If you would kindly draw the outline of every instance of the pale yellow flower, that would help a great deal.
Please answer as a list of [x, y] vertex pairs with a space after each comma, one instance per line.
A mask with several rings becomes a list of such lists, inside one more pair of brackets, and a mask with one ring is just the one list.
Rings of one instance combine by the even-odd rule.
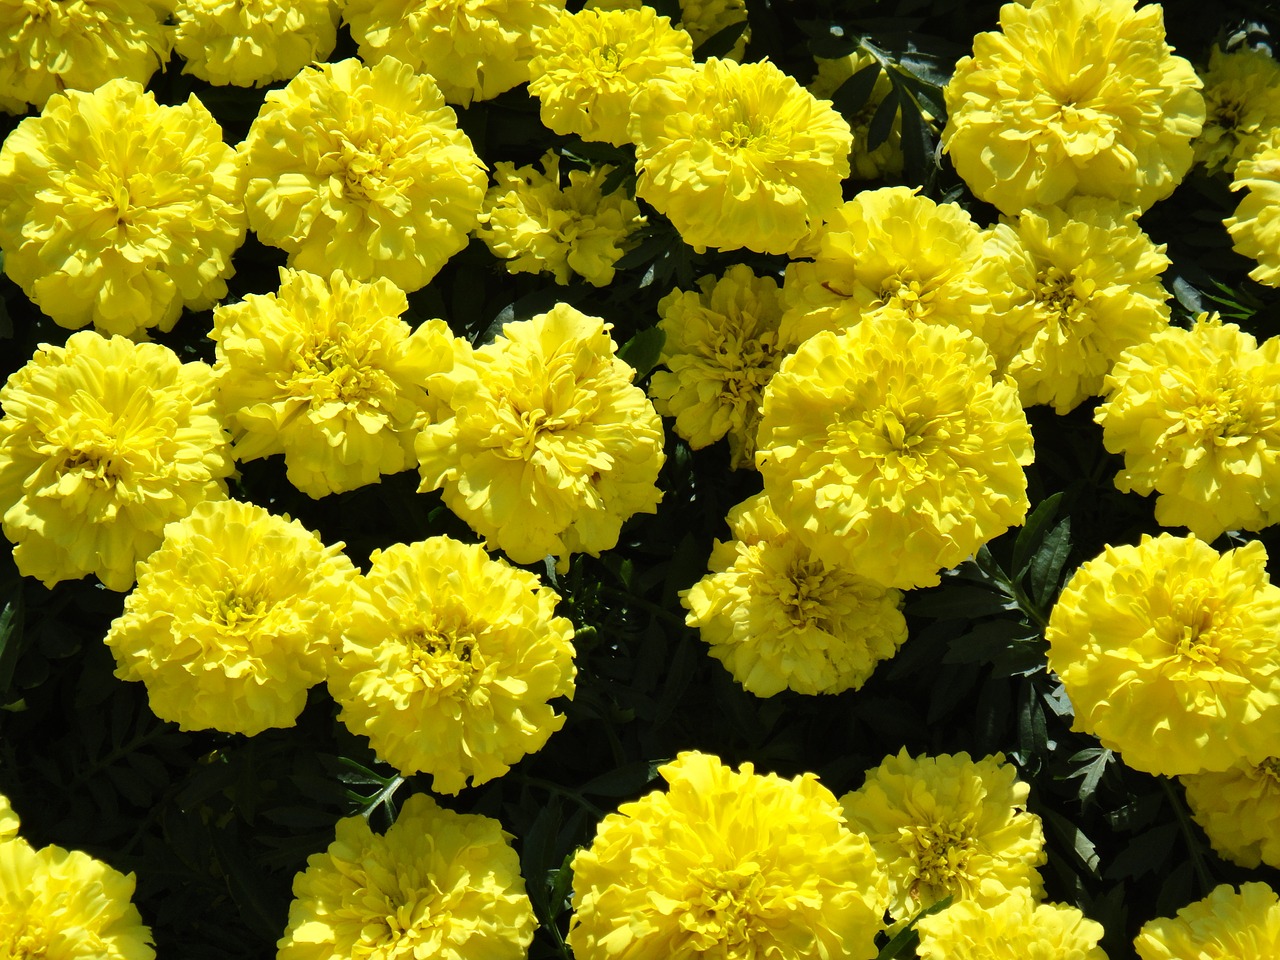
[[1249, 276], [1260, 283], [1275, 287], [1280, 285], [1280, 139], [1273, 139], [1255, 154], [1239, 162], [1235, 169], [1232, 191], [1248, 190], [1231, 217], [1223, 221], [1232, 238], [1234, 251], [1257, 261], [1257, 266], [1250, 271]]
[[1219, 885], [1204, 898], [1178, 910], [1175, 918], [1156, 918], [1144, 924], [1133, 942], [1140, 960], [1272, 960], [1280, 954], [1280, 898], [1265, 882], [1243, 883], [1238, 892], [1229, 884]]
[[1187, 803], [1196, 822], [1202, 827], [1214, 850], [1227, 860], [1247, 868], [1257, 868], [1262, 862], [1272, 867], [1280, 867], [1280, 758], [1269, 757], [1257, 763], [1240, 762], [1224, 771], [1187, 775], [1180, 778], [1185, 788]]
[[1249, 159], [1262, 149], [1280, 126], [1280, 67], [1270, 53], [1244, 46], [1227, 53], [1215, 45], [1211, 50], [1208, 68], [1203, 74], [1206, 119], [1202, 132], [1194, 143], [1196, 161], [1204, 165], [1209, 172], [1223, 171], [1233, 174], [1239, 162]]
[[1098, 945], [1105, 931], [1101, 924], [1088, 919], [1074, 906], [1054, 903], [1038, 903], [1028, 891], [1019, 889], [994, 904], [982, 905], [972, 901], [961, 901], [935, 914], [922, 918], [916, 926], [921, 939], [917, 951], [920, 960], [1025, 960], [1030, 957], [1058, 960], [1107, 960], [1107, 955]]
[[263, 86], [276, 81], [290, 79], [303, 68], [328, 57], [335, 47], [339, 0], [200, 0], [175, 0], [174, 50], [185, 60], [183, 71], [214, 84], [230, 84], [243, 87]]

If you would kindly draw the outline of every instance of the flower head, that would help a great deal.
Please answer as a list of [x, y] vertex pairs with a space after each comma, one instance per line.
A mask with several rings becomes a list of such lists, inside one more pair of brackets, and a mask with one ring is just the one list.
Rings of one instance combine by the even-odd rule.
[[743, 248], [766, 253], [787, 253], [819, 223], [830, 216], [841, 200], [841, 181], [849, 174], [850, 126], [825, 101], [820, 101], [770, 62], [743, 64], [711, 58], [706, 63], [651, 80], [632, 100], [630, 134], [637, 147], [637, 193], [670, 219], [687, 243], [701, 251], [708, 247], [730, 250]]
[[0, 514], [20, 572], [50, 585], [94, 573], [109, 589], [125, 591], [135, 582], [135, 564], [161, 545], [165, 524], [187, 515], [202, 501], [227, 497], [226, 478], [233, 470], [227, 438], [214, 410], [212, 369], [200, 362], [182, 363], [169, 348], [85, 331], [71, 335], [64, 347], [44, 346], [0, 388]]
[[1266, 52], [1244, 46], [1228, 53], [1216, 46], [1211, 50], [1208, 68], [1203, 74], [1206, 119], [1202, 132], [1194, 143], [1196, 162], [1203, 164], [1209, 172], [1224, 171], [1229, 174], [1234, 173], [1238, 163], [1257, 154], [1280, 125], [1280, 65]]
[[1180, 960], [1191, 957], [1201, 960], [1271, 960], [1280, 953], [1280, 898], [1265, 882], [1243, 883], [1238, 892], [1229, 884], [1219, 885], [1204, 898], [1178, 910], [1175, 918], [1156, 918], [1144, 924], [1133, 942], [1140, 960]]
[[137, 337], [149, 328], [171, 329], [184, 307], [204, 310], [227, 293], [225, 280], [235, 272], [230, 259], [245, 237], [242, 164], [236, 150], [224, 143], [219, 125], [194, 95], [180, 106], [160, 106], [136, 81], [112, 80], [91, 93], [73, 91], [50, 98], [41, 116], [24, 119], [0, 148], [0, 241], [6, 273], [60, 326], [75, 329], [91, 323], [104, 332]]
[[244, 142], [248, 181], [245, 198], [250, 225], [263, 242], [289, 251], [289, 266], [324, 274], [339, 268], [358, 281], [386, 277], [407, 292], [424, 286], [450, 257], [465, 246], [483, 199], [486, 181], [484, 167], [430, 75], [419, 75], [408, 65], [387, 56], [370, 69], [354, 59], [303, 69], [284, 89], [270, 91]]
[[[745, 0], [679, 0], [680, 16], [678, 26], [689, 34], [695, 50], [717, 34], [735, 24], [744, 25], [731, 49], [723, 56], [727, 59], [741, 60], [750, 37], [750, 28], [746, 24], [748, 17]], [[584, 8], [600, 11], [637, 10], [645, 6], [642, 0], [587, 0]]]
[[1026, 207], [1054, 205], [1076, 194], [1109, 198], [1144, 209], [1171, 193], [1193, 162], [1192, 139], [1200, 133], [1205, 114], [1200, 81], [1190, 63], [1174, 55], [1165, 40], [1162, 6], [1150, 3], [1135, 10], [1135, 0], [1038, 0], [1001, 6], [999, 31], [978, 34], [972, 56], [961, 59], [945, 91], [948, 120], [941, 139], [958, 172], [977, 196], [1013, 216]]
[[18, 817], [12, 809], [10, 802], [6, 796], [0, 794], [0, 843], [9, 840], [16, 836], [20, 827], [20, 822]]
[[175, 10], [174, 49], [186, 61], [183, 70], [213, 84], [231, 84], [243, 87], [258, 86], [289, 79], [311, 63], [326, 59], [335, 47], [338, 10], [336, 0], [292, 0], [288, 3], [260, 0], [177, 0]]
[[1058, 599], [1046, 630], [1049, 666], [1059, 675], [1075, 709], [1074, 730], [1092, 734], [1136, 770], [1168, 776], [1225, 770], [1242, 758], [1256, 764], [1271, 756], [1280, 733], [1280, 590], [1267, 579], [1265, 549], [1257, 540], [1221, 554], [1200, 540], [1163, 534], [1157, 538], [1144, 537], [1138, 546], [1110, 547], [1077, 569]]
[[1269, 757], [1257, 763], [1240, 762], [1224, 771], [1187, 775], [1180, 778], [1185, 788], [1187, 802], [1196, 821], [1203, 829], [1213, 849], [1226, 859], [1247, 868], [1257, 868], [1261, 863], [1280, 868], [1280, 758]]
[[1086, 918], [1077, 908], [1062, 904], [1040, 904], [1027, 890], [1015, 889], [996, 903], [983, 905], [973, 901], [960, 901], [935, 914], [921, 918], [916, 927], [920, 935], [918, 955], [922, 960], [1023, 960], [1028, 957], [1051, 957], [1057, 960], [1108, 960], [1098, 943], [1104, 933], [1102, 925]]
[[1280, 286], [1280, 138], [1263, 145], [1258, 152], [1236, 165], [1232, 191], [1248, 190], [1231, 217], [1224, 221], [1233, 241], [1233, 250], [1257, 261], [1258, 265], [1250, 271], [1249, 276], [1258, 282], [1272, 286]]
[[399, 544], [371, 554], [371, 572], [357, 581], [344, 630], [341, 654], [331, 667], [328, 688], [342, 708], [340, 719], [355, 733], [368, 736], [377, 755], [407, 775], [421, 771], [431, 774], [436, 792], [455, 794], [470, 782], [477, 786], [503, 774], [520, 758], [539, 749], [565, 722], [548, 701], [574, 695], [573, 625], [553, 613], [559, 597], [532, 574], [487, 556], [483, 548], [440, 536], [409, 545]]
[[901, 144], [901, 114], [896, 115], [886, 138], [873, 149], [869, 145], [871, 123], [879, 106], [893, 90], [893, 83], [871, 55], [859, 50], [846, 56], [833, 59], [821, 58], [817, 59], [817, 74], [808, 86], [814, 96], [824, 99], [831, 99], [844, 83], [857, 74], [874, 66], [879, 73], [865, 102], [856, 112], [846, 118], [852, 127], [853, 143], [850, 155], [851, 177], [858, 180], [874, 180], [901, 175], [904, 160]]
[[427, 794], [414, 794], [404, 804], [396, 820], [383, 835], [374, 834], [364, 818], [357, 816], [338, 821], [335, 839], [325, 852], [310, 856], [305, 871], [295, 875], [287, 929], [278, 944], [277, 960], [328, 960], [359, 957], [380, 960], [409, 960], [428, 956], [442, 960], [524, 960], [536, 923], [510, 837], [492, 817], [457, 813], [439, 806]]
[[579, 850], [572, 861], [574, 914], [567, 940], [578, 960], [662, 960], [677, 956], [714, 956], [734, 960], [764, 957], [785, 960], [822, 956], [865, 960], [876, 955], [873, 939], [882, 926], [885, 887], [866, 839], [846, 829], [834, 796], [809, 773], [787, 781], [773, 774], [757, 775], [749, 762], [734, 771], [711, 755], [688, 751], [658, 770], [670, 786], [624, 805], [601, 821], [590, 848]]

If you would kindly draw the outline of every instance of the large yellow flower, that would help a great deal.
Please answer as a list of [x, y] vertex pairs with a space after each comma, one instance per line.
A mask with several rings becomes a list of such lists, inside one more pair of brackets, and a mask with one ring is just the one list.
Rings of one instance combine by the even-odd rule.
[[377, 755], [407, 775], [422, 771], [432, 775], [434, 791], [452, 794], [503, 775], [521, 757], [538, 750], [565, 722], [548, 701], [574, 695], [573, 625], [554, 613], [559, 597], [532, 574], [487, 556], [483, 548], [440, 536], [409, 545], [399, 544], [372, 554], [369, 575], [357, 580], [352, 607], [343, 628], [342, 653], [330, 668], [329, 689], [342, 708], [340, 718], [353, 732], [368, 736]]
[[1238, 892], [1229, 884], [1219, 885], [1204, 898], [1178, 910], [1175, 918], [1156, 918], [1144, 924], [1133, 943], [1141, 960], [1271, 960], [1280, 955], [1280, 898], [1265, 882], [1243, 883]]
[[600, 822], [592, 845], [577, 852], [572, 863], [574, 914], [567, 940], [577, 960], [663, 960], [674, 957], [716, 957], [722, 960], [797, 960], [814, 957], [841, 957], [862, 960], [876, 956], [874, 938], [881, 928], [886, 886], [865, 838], [846, 829], [834, 796], [809, 773], [787, 781], [773, 774], [757, 775], [749, 762], [734, 771], [711, 755], [688, 751], [658, 770], [670, 786], [623, 805]]
[[92, 93], [73, 91], [50, 98], [42, 115], [23, 120], [0, 147], [0, 241], [6, 273], [59, 325], [73, 329], [92, 323], [103, 332], [138, 337], [148, 328], [171, 329], [184, 307], [203, 310], [227, 294], [226, 278], [234, 273], [231, 258], [245, 236], [242, 163], [235, 149], [223, 143], [220, 126], [193, 94], [184, 105], [162, 106], [135, 81], [112, 80]]
[[387, 56], [370, 69], [354, 58], [303, 70], [284, 89], [270, 91], [244, 142], [248, 180], [245, 199], [250, 225], [263, 242], [289, 251], [289, 266], [327, 275], [336, 268], [361, 281], [385, 276], [408, 292], [424, 287], [451, 256], [465, 246], [483, 199], [486, 183], [485, 168], [430, 75], [419, 75], [408, 65]]
[[786, 254], [818, 224], [830, 216], [841, 201], [841, 181], [849, 174], [850, 127], [826, 101], [819, 100], [769, 61], [745, 64], [711, 58], [706, 63], [650, 81], [632, 100], [630, 134], [637, 147], [637, 193], [670, 219], [686, 242], [702, 253], [708, 246], [728, 251], [743, 248], [766, 253]]
[[1202, 827], [1214, 850], [1232, 862], [1248, 868], [1257, 868], [1262, 862], [1272, 867], [1280, 867], [1280, 757], [1269, 757], [1258, 763], [1240, 762], [1224, 771], [1200, 773], [1181, 777], [1193, 817]]
[[959, 902], [935, 914], [921, 919], [916, 928], [921, 936], [917, 952], [921, 960], [1024, 960], [1029, 957], [1059, 960], [1107, 960], [1106, 953], [1097, 945], [1105, 932], [1102, 925], [1086, 918], [1076, 907], [1062, 904], [1040, 904], [1028, 891], [1018, 889], [994, 904], [982, 905], [972, 901]]
[[927, 324], [899, 316], [887, 316], [838, 334], [826, 331], [813, 336], [786, 360], [765, 389], [757, 458], [767, 493], [784, 524], [826, 564], [848, 568], [888, 586], [904, 588], [937, 584], [939, 571], [962, 562], [982, 544], [1022, 521], [1028, 507], [1024, 466], [1033, 459], [1031, 433], [1012, 382], [992, 382], [993, 361], [980, 340], [953, 327]]
[[1189, 331], [1172, 326], [1124, 352], [1105, 381], [1108, 398], [1095, 412], [1107, 451], [1124, 454], [1124, 467], [1114, 479], [1118, 489], [1147, 495], [1156, 491], [1155, 518], [1163, 526], [1185, 526], [1207, 542], [1229, 529], [1259, 530], [1280, 520], [1280, 338], [1273, 337], [1261, 346], [1235, 325], [1202, 315]]
[[961, 59], [945, 91], [948, 120], [941, 139], [958, 172], [977, 196], [1013, 216], [1026, 207], [1054, 205], [1076, 194], [1109, 198], [1144, 209], [1171, 193], [1193, 163], [1192, 139], [1200, 133], [1205, 114], [1200, 81], [1188, 60], [1173, 55], [1165, 39], [1162, 6], [1150, 3], [1135, 10], [1135, 0], [1038, 0], [1002, 5], [999, 32], [980, 33], [974, 40], [974, 55]]
[[510, 837], [492, 817], [457, 813], [439, 806], [426, 794], [414, 794], [404, 804], [397, 819], [382, 836], [373, 833], [364, 817], [340, 819], [327, 852], [310, 855], [306, 869], [295, 876], [287, 929], [278, 943], [277, 960], [410, 960], [430, 957], [439, 960], [524, 960], [536, 923]]
[[287, 3], [264, 0], [177, 0], [174, 10], [174, 49], [186, 62], [182, 70], [214, 84], [231, 84], [244, 87], [259, 86], [290, 79], [304, 67], [327, 58], [335, 46], [338, 15], [337, 0], [293, 0]]
[[1250, 271], [1249, 276], [1260, 283], [1280, 287], [1280, 139], [1273, 139], [1256, 153], [1236, 165], [1232, 191], [1248, 190], [1231, 217], [1224, 221], [1233, 241], [1233, 250], [1257, 261], [1258, 265]]
[[405, 294], [385, 278], [362, 284], [335, 270], [328, 279], [305, 272], [283, 269], [277, 294], [249, 295], [241, 302], [216, 308], [211, 336], [217, 343], [217, 390], [220, 407], [236, 434], [235, 454], [241, 462], [283, 452], [290, 482], [313, 498], [353, 489], [415, 465], [414, 444], [417, 428], [437, 409], [426, 390], [426, 379], [453, 366], [454, 339], [443, 321], [429, 320], [413, 330], [399, 316], [409, 308]]
[[443, 488], [445, 502], [494, 548], [503, 550], [517, 563], [536, 563], [553, 554], [565, 570], [571, 553], [584, 552], [595, 555], [616, 545], [622, 523], [636, 512], [655, 512], [662, 495], [655, 483], [664, 460], [662, 422], [641, 389], [632, 385], [633, 369], [614, 356], [616, 348], [603, 321], [562, 304], [530, 320], [503, 325], [503, 335], [471, 354], [461, 351], [452, 373], [433, 378], [430, 389], [446, 404], [439, 423], [425, 425], [416, 443], [422, 478], [421, 491]]
[[[853, 139], [850, 159], [852, 179], [861, 180], [876, 180], [888, 177], [895, 178], [902, 173], [904, 159], [901, 146], [901, 114], [895, 116], [886, 139], [873, 149], [869, 149], [870, 125], [878, 107], [893, 90], [893, 84], [886, 73], [881, 70], [864, 104], [852, 115], [846, 118], [850, 123]], [[808, 87], [817, 98], [830, 99], [845, 82], [861, 71], [878, 63], [871, 55], [858, 51], [838, 59], [817, 59], [817, 74]]]
[[1267, 551], [1257, 540], [1221, 554], [1200, 540], [1163, 534], [1157, 538], [1145, 536], [1138, 546], [1110, 547], [1077, 570], [1058, 599], [1046, 630], [1049, 666], [1059, 675], [1075, 709], [1073, 729], [1097, 736], [1104, 746], [1120, 752], [1127, 765], [1145, 772], [1169, 776], [1226, 770], [1241, 759], [1258, 764], [1273, 754], [1280, 739], [1280, 591], [1266, 576]]
[[177, 722], [182, 729], [211, 729], [253, 735], [271, 727], [292, 727], [305, 705], [308, 688], [324, 679], [329, 659], [337, 650], [337, 631], [349, 602], [355, 569], [341, 552], [342, 543], [327, 547], [300, 523], [276, 516], [256, 505], [224, 500], [199, 504], [189, 516], [166, 526], [162, 545], [138, 566], [138, 584], [126, 599], [123, 613], [113, 623], [104, 641], [116, 657], [116, 677], [145, 683], [152, 711], [162, 719]]
[[1208, 68], [1202, 75], [1206, 105], [1206, 120], [1202, 132], [1194, 143], [1196, 161], [1204, 165], [1209, 172], [1223, 171], [1233, 174], [1239, 162], [1249, 159], [1261, 149], [1280, 126], [1280, 66], [1271, 55], [1261, 50], [1242, 46], [1228, 53], [1215, 45], [1211, 50]]
[[169, 348], [85, 331], [71, 335], [64, 347], [44, 346], [0, 390], [0, 514], [20, 572], [47, 584], [94, 574], [111, 590], [127, 591], [134, 582], [134, 564], [160, 546], [165, 525], [190, 513], [202, 501], [227, 497], [225, 478], [234, 470], [227, 438], [214, 409], [212, 369], [201, 362], [182, 363]]
[[344, 0], [343, 17], [359, 47], [360, 57], [372, 65], [390, 56], [408, 64], [417, 71], [432, 75], [448, 102], [468, 106], [474, 100], [489, 100], [529, 79], [529, 62], [537, 51], [541, 32], [554, 24], [566, 0]]
[[783, 526], [764, 494], [733, 507], [728, 516], [733, 541], [716, 541], [708, 563], [709, 573], [682, 594], [689, 626], [697, 626], [710, 651], [750, 693], [766, 698], [788, 688], [803, 694], [831, 694], [862, 687], [880, 661], [891, 658], [908, 636], [900, 591], [886, 588], [842, 567], [826, 565]]
[[966, 753], [911, 758], [904, 748], [897, 756], [889, 756], [868, 775], [862, 787], [840, 798], [850, 829], [866, 834], [890, 886], [889, 914], [896, 923], [908, 920], [922, 910], [947, 897], [990, 908], [1015, 891], [1024, 890], [1038, 897], [1044, 891], [1037, 867], [1047, 862], [1040, 818], [1026, 810], [1029, 788], [1000, 754], [975, 761]]

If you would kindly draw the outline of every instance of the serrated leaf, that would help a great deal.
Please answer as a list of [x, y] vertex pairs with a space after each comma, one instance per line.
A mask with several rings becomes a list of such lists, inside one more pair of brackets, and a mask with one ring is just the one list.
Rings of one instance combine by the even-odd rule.
[[833, 106], [838, 112], [847, 117], [853, 116], [866, 105], [881, 74], [881, 65], [877, 62], [873, 62], [855, 72], [836, 89], [831, 98]]
[[1015, 540], [1012, 558], [1012, 569], [1016, 572], [1015, 579], [1019, 580], [1026, 574], [1031, 560], [1041, 545], [1044, 537], [1056, 517], [1063, 496], [1062, 492], [1056, 492], [1040, 502], [1027, 518]]
[[1010, 601], [1005, 597], [983, 587], [959, 585], [945, 585], [910, 597], [905, 608], [909, 615], [941, 619], [971, 619], [1001, 613], [1011, 608]]
[[665, 333], [660, 327], [655, 326], [638, 332], [620, 348], [617, 356], [636, 371], [633, 379], [638, 380], [649, 374], [658, 365], [665, 342]]
[[1071, 516], [1060, 520], [1047, 535], [1029, 565], [1028, 575], [1032, 598], [1043, 606], [1048, 603], [1056, 592], [1062, 572], [1071, 550]]
[[1059, 837], [1088, 874], [1096, 879], [1099, 875], [1100, 858], [1093, 841], [1072, 821], [1050, 809], [1046, 809], [1041, 812], [1042, 819], [1051, 831]]
[[947, 653], [943, 658], [943, 663], [992, 663], [1018, 641], [1028, 639], [1029, 628], [1024, 624], [1006, 619], [997, 619], [976, 625], [968, 632], [950, 642]]
[[887, 141], [892, 131], [894, 121], [898, 114], [900, 105], [898, 93], [895, 87], [881, 102], [877, 107], [868, 128], [867, 141], [867, 151], [873, 151]]

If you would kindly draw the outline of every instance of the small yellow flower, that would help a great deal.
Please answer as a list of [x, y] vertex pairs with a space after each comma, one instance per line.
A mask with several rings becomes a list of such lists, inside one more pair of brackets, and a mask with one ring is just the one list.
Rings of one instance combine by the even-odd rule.
[[338, 10], [335, 0], [292, 0], [288, 4], [265, 0], [175, 0], [174, 50], [186, 61], [182, 70], [213, 84], [230, 84], [243, 87], [263, 86], [276, 81], [290, 79], [303, 68], [328, 57], [335, 45]]
[[[690, 35], [695, 50], [705, 42], [732, 25], [747, 22], [746, 0], [679, 0], [680, 17], [678, 26]], [[640, 0], [586, 0], [585, 8], [599, 11], [638, 10], [646, 5]], [[726, 59], [741, 60], [750, 37], [750, 28], [745, 26], [730, 51], [723, 55]]]
[[12, 839], [17, 835], [20, 825], [19, 818], [13, 810], [7, 797], [0, 795], [0, 842]]
[[1280, 898], [1265, 882], [1243, 883], [1238, 892], [1229, 884], [1219, 885], [1204, 898], [1178, 910], [1175, 918], [1156, 918], [1144, 924], [1134, 942], [1140, 960], [1183, 960], [1194, 957], [1198, 960], [1272, 960], [1280, 954]]
[[1245, 47], [1227, 52], [1216, 46], [1211, 51], [1208, 69], [1202, 75], [1206, 105], [1206, 119], [1202, 132], [1194, 143], [1196, 161], [1212, 173], [1221, 170], [1233, 175], [1239, 162], [1249, 159], [1262, 149], [1280, 125], [1280, 65], [1266, 51]]
[[1097, 945], [1105, 932], [1101, 924], [1088, 919], [1075, 907], [1056, 903], [1040, 904], [1028, 891], [1018, 889], [996, 903], [983, 905], [970, 901], [959, 902], [933, 915], [922, 918], [917, 925], [921, 940], [917, 950], [920, 960], [1024, 960], [1029, 957], [1063, 960], [1107, 960], [1106, 953]]
[[1248, 190], [1231, 217], [1224, 221], [1233, 241], [1235, 251], [1258, 262], [1248, 275], [1258, 282], [1275, 287], [1280, 285], [1280, 139], [1272, 139], [1255, 154], [1239, 162], [1235, 169], [1232, 191]]
[[1224, 771], [1200, 773], [1181, 777], [1189, 807], [1196, 822], [1202, 827], [1214, 850], [1231, 862], [1252, 869], [1264, 863], [1272, 867], [1280, 867], [1280, 758], [1269, 757], [1257, 763], [1241, 762]]
[[[897, 177], [902, 173], [904, 159], [901, 146], [901, 114], [894, 117], [888, 137], [873, 149], [869, 149], [870, 124], [878, 107], [893, 90], [893, 83], [882, 69], [866, 101], [856, 113], [846, 117], [852, 129], [853, 143], [850, 155], [851, 177], [858, 180], [874, 180]], [[817, 74], [808, 87], [815, 97], [830, 100], [843, 84], [853, 76], [878, 63], [871, 55], [856, 51], [850, 55], [836, 59], [817, 59]]]

